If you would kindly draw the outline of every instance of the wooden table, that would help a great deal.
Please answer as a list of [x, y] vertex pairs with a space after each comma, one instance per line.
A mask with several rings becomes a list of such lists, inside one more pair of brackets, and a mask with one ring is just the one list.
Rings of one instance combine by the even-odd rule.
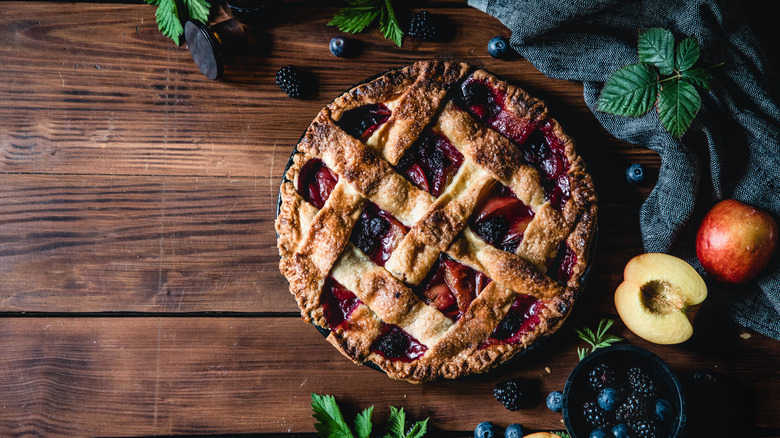
[[[478, 422], [489, 420], [503, 427], [516, 421], [533, 430], [562, 429], [562, 417], [543, 406], [512, 413], [492, 398], [492, 387], [501, 380], [521, 376], [537, 380], [543, 393], [562, 388], [582, 345], [573, 328], [595, 325], [602, 316], [616, 318], [615, 333], [662, 356], [684, 380], [700, 367], [710, 368], [741, 390], [740, 406], [747, 406], [734, 436], [780, 436], [780, 343], [737, 327], [716, 314], [699, 314], [694, 339], [678, 346], [655, 346], [635, 337], [618, 319], [611, 299], [627, 260], [642, 252], [637, 210], [652, 188], [659, 163], [657, 155], [641, 147], [618, 142], [602, 129], [583, 102], [580, 84], [547, 79], [524, 60], [494, 61], [484, 49], [490, 36], [510, 34], [498, 21], [458, 1], [437, 1], [425, 5], [451, 22], [455, 30], [449, 43], [407, 42], [399, 49], [373, 29], [354, 38], [363, 43], [363, 54], [353, 59], [337, 59], [327, 51], [330, 38], [340, 33], [325, 23], [338, 9], [313, 2], [296, 4], [297, 10], [253, 31], [257, 38], [247, 54], [229, 61], [223, 80], [209, 81], [196, 68], [186, 46], [178, 47], [158, 32], [152, 6], [142, 4], [4, 2], [0, 16], [0, 360], [0, 435], [75, 436], [130, 436], [184, 434], [314, 434], [310, 393], [333, 394], [348, 415], [374, 404], [376, 423], [383, 425], [391, 406], [403, 407], [415, 420], [429, 417], [434, 436], [470, 436]], [[393, 381], [377, 371], [352, 364], [327, 343], [313, 327], [303, 323], [279, 269], [273, 222], [279, 181], [293, 145], [321, 107], [352, 84], [379, 72], [430, 57], [460, 59], [507, 77], [545, 101], [576, 142], [594, 177], [600, 197], [600, 237], [588, 284], [569, 321], [554, 340], [518, 364], [456, 381], [419, 385]], [[308, 100], [288, 99], [273, 82], [276, 70], [292, 63], [316, 75], [319, 90]], [[649, 168], [649, 180], [639, 187], [626, 184], [623, 170], [634, 161]]]

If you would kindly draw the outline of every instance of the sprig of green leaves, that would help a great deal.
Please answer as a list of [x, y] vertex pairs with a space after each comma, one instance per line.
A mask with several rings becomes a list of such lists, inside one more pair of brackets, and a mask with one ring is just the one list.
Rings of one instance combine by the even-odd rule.
[[342, 32], [351, 33], [358, 33], [364, 30], [378, 18], [380, 30], [385, 37], [393, 41], [398, 47], [402, 46], [403, 33], [398, 22], [392, 5], [391, 0], [347, 0], [350, 6], [340, 9], [338, 13], [326, 24], [329, 26], [337, 26]]
[[[357, 414], [354, 423], [355, 435], [346, 422], [336, 401], [332, 395], [320, 395], [312, 393], [312, 404], [313, 416], [316, 420], [315, 427], [318, 435], [324, 438], [369, 438], [372, 431], [371, 417], [373, 413], [373, 405]], [[427, 431], [427, 419], [415, 422], [408, 430], [406, 426], [406, 417], [403, 408], [398, 409], [391, 406], [385, 438], [422, 438]]]
[[712, 79], [708, 69], [722, 64], [706, 68], [694, 67], [700, 56], [700, 46], [695, 36], [686, 37], [675, 46], [674, 35], [668, 30], [660, 28], [651, 28], [639, 34], [637, 50], [638, 50], [639, 63], [629, 65], [615, 71], [606, 82], [597, 103], [597, 110], [615, 115], [636, 117], [645, 114], [655, 106], [662, 124], [666, 130], [676, 138], [681, 138], [692, 123], [701, 106], [701, 100], [696, 87], [710, 92]]
[[622, 341], [624, 339], [614, 335], [606, 334], [610, 327], [614, 324], [613, 320], [605, 318], [600, 321], [595, 332], [589, 328], [585, 327], [576, 330], [576, 332], [580, 338], [588, 343], [592, 348], [582, 347], [577, 349], [579, 358], [581, 360], [586, 356], [599, 348], [608, 347], [614, 343]]
[[211, 3], [207, 0], [144, 0], [147, 4], [157, 6], [156, 13], [156, 19], [159, 29], [163, 35], [170, 38], [178, 45], [184, 30], [182, 24], [188, 18], [206, 23], [211, 9]]

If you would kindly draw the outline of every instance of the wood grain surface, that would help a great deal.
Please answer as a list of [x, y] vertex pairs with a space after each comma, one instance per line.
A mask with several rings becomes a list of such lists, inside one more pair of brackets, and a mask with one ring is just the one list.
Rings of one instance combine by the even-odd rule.
[[[642, 252], [637, 210], [652, 189], [660, 163], [655, 152], [615, 140], [600, 127], [583, 101], [581, 84], [546, 78], [524, 59], [496, 60], [487, 55], [486, 44], [493, 35], [510, 35], [499, 21], [456, 0], [419, 4], [446, 19], [454, 31], [444, 43], [407, 40], [401, 49], [384, 39], [375, 27], [352, 38], [362, 46], [360, 56], [348, 59], [334, 58], [328, 50], [329, 39], [341, 33], [325, 24], [339, 8], [312, 1], [288, 2], [288, 11], [248, 30], [251, 44], [241, 55], [228, 60], [222, 80], [209, 81], [196, 68], [185, 45], [177, 46], [158, 32], [152, 5], [115, 3], [3, 2], [0, 17], [0, 436], [137, 436], [199, 434], [311, 435], [314, 431], [309, 405], [311, 392], [334, 394], [350, 414], [373, 404], [379, 424], [387, 418], [389, 406], [404, 407], [414, 419], [429, 417], [436, 436], [468, 436], [479, 421], [493, 421], [502, 426], [518, 421], [535, 430], [562, 429], [561, 416], [541, 406], [517, 413], [508, 412], [491, 395], [494, 383], [519, 375], [536, 380], [544, 393], [560, 388], [577, 361], [575, 326], [595, 325], [601, 316], [616, 317], [612, 297], [627, 260]], [[273, 224], [280, 179], [292, 148], [320, 108], [355, 83], [381, 72], [433, 57], [466, 61], [507, 78], [543, 100], [575, 141], [593, 176], [599, 195], [599, 238], [586, 289], [564, 330], [523, 360], [485, 375], [418, 386], [394, 381], [375, 371], [354, 365], [330, 346], [314, 328], [303, 323], [279, 269]], [[694, 339], [678, 346], [655, 346], [633, 336], [618, 320], [616, 333], [658, 354], [686, 380], [700, 367], [710, 367], [741, 390], [740, 432], [733, 436], [780, 436], [780, 343], [732, 325], [716, 314], [699, 315]], [[274, 83], [275, 72], [286, 63], [308, 70], [316, 79], [316, 93], [306, 99], [289, 99]], [[649, 173], [646, 183], [634, 187], [625, 182], [624, 169], [632, 162], [644, 163]], [[400, 16], [419, 10], [403, 6]]]

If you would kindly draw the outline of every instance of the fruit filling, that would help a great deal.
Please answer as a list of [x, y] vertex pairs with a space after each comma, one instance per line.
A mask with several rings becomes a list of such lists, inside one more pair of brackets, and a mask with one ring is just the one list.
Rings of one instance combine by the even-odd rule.
[[526, 333], [536, 328], [540, 321], [539, 313], [544, 306], [544, 303], [532, 296], [520, 294], [516, 299], [511, 306], [508, 312], [495, 329], [491, 335], [486, 341], [483, 346], [487, 346], [497, 344], [512, 344], [518, 342], [524, 333]]
[[347, 133], [365, 142], [380, 126], [388, 121], [391, 114], [391, 110], [383, 104], [370, 104], [351, 109], [345, 112], [337, 123]]
[[524, 161], [538, 169], [540, 173], [547, 198], [552, 206], [560, 211], [570, 197], [570, 184], [568, 176], [569, 163], [565, 153], [565, 147], [552, 131], [552, 123], [548, 121], [542, 128], [531, 135], [526, 143], [521, 146]]
[[353, 293], [346, 289], [334, 279], [328, 275], [325, 281], [322, 293], [322, 305], [325, 318], [329, 329], [333, 330], [344, 323], [355, 308], [362, 303]]
[[558, 248], [558, 252], [554, 258], [550, 260], [547, 271], [547, 275], [553, 278], [557, 278], [558, 282], [565, 285], [571, 277], [573, 273], [574, 266], [577, 264], [578, 258], [575, 252], [570, 248], [566, 242], [561, 242]]
[[371, 260], [379, 266], [383, 266], [390, 256], [392, 252], [407, 232], [407, 228], [389, 213], [381, 209], [371, 202], [366, 202], [360, 217], [353, 230], [350, 241], [368, 255]]
[[489, 244], [508, 252], [515, 252], [523, 237], [525, 229], [534, 217], [533, 211], [515, 196], [509, 188], [500, 184], [495, 184], [482, 198], [469, 219], [469, 225], [473, 231]]
[[423, 345], [416, 339], [396, 325], [389, 324], [385, 324], [381, 333], [374, 342], [370, 349], [384, 357], [391, 360], [398, 360], [406, 362], [410, 362], [420, 357], [427, 351], [427, 347]]
[[518, 144], [523, 144], [535, 127], [521, 120], [515, 115], [505, 109], [504, 102], [506, 96], [504, 92], [489, 85], [486, 80], [481, 80], [471, 77], [463, 82], [457, 99], [462, 107], [472, 114], [475, 118]]
[[321, 160], [315, 158], [306, 162], [301, 169], [298, 176], [297, 187], [297, 191], [305, 200], [319, 209], [321, 209], [330, 195], [338, 180], [338, 175], [333, 173]]
[[446, 136], [438, 132], [426, 131], [406, 152], [397, 166], [397, 170], [404, 175], [417, 187], [428, 192], [437, 197], [442, 193], [460, 167], [464, 159], [463, 155], [450, 143]]
[[455, 322], [462, 316], [479, 293], [490, 283], [491, 279], [467, 266], [459, 263], [442, 253], [427, 277], [415, 291], [425, 303], [435, 307]]

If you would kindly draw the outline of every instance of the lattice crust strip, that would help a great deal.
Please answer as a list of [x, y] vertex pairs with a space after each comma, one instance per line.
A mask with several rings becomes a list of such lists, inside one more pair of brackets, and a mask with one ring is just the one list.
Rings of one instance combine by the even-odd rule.
[[[595, 225], [595, 192], [571, 141], [553, 119], [547, 119], [544, 106], [520, 90], [480, 70], [472, 73], [466, 65], [432, 61], [397, 70], [350, 90], [320, 112], [300, 142], [280, 190], [281, 201], [277, 224], [282, 270], [306, 320], [327, 328], [322, 308], [323, 286], [329, 275], [361, 301], [344, 323], [333, 329], [327, 339], [354, 361], [373, 360], [393, 377], [417, 381], [484, 370], [521, 349], [540, 334], [556, 329], [567, 315], [579, 287], [579, 275], [587, 264], [587, 250]], [[508, 187], [534, 213], [514, 254], [487, 243], [468, 227], [469, 218], [484, 194], [497, 183]], [[412, 289], [426, 278], [443, 251], [452, 259], [486, 275], [491, 280], [456, 321], [421, 300]], [[418, 188], [393, 168], [426, 129], [442, 134], [465, 158], [443, 193], [438, 198]], [[560, 208], [553, 208], [543, 186], [540, 171], [526, 162], [516, 143], [535, 129], [561, 140], [569, 165], [567, 178], [572, 194]], [[392, 215], [408, 229], [382, 268], [349, 240], [367, 200]], [[454, 102], [450, 94], [466, 80], [489, 84], [502, 96], [507, 110], [499, 114], [527, 131], [499, 132]], [[535, 310], [540, 322], [510, 344], [483, 345], [520, 294], [539, 298], [542, 304]], [[296, 189], [300, 170], [311, 159], [320, 159], [339, 179], [320, 210], [304, 200]], [[427, 349], [421, 357], [411, 362], [387, 359], [371, 350], [385, 323], [398, 326]], [[338, 122], [351, 109], [382, 104], [392, 113], [371, 136], [362, 141], [344, 131]], [[548, 266], [564, 247], [574, 254], [576, 275], [561, 284], [547, 275]]]

